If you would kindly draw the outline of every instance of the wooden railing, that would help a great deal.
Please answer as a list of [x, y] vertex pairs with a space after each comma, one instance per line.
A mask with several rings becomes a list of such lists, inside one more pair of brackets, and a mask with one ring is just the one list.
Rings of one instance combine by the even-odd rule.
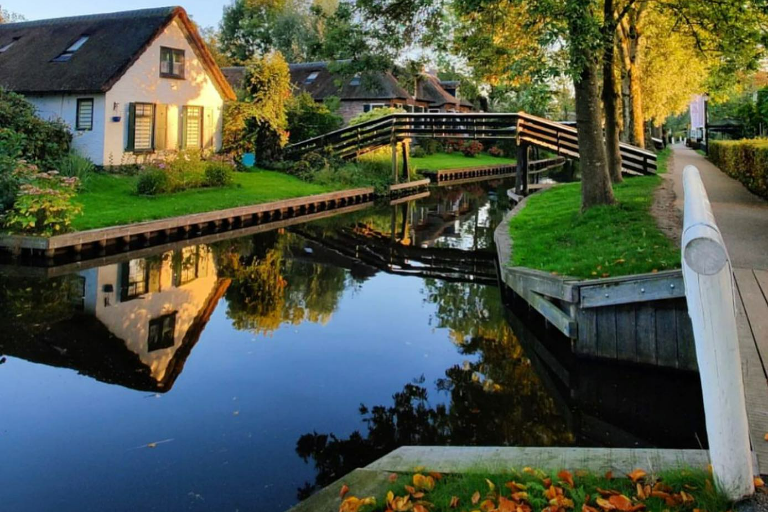
[[683, 171], [684, 199], [684, 225], [682, 237], [682, 263], [686, 298], [694, 336], [706, 421], [707, 434], [713, 474], [718, 488], [734, 501], [754, 493], [752, 460], [737, 325], [732, 268], [722, 236], [716, 224], [708, 197], [697, 168], [689, 165]]
[[[341, 158], [352, 158], [373, 150], [411, 138], [462, 139], [513, 139], [547, 149], [563, 157], [579, 159], [577, 131], [575, 127], [522, 113], [397, 113], [338, 130], [287, 146], [285, 151], [289, 157], [295, 158], [312, 151], [328, 151]], [[656, 155], [649, 151], [623, 143], [620, 147], [624, 171], [637, 174], [653, 174], [656, 170]]]

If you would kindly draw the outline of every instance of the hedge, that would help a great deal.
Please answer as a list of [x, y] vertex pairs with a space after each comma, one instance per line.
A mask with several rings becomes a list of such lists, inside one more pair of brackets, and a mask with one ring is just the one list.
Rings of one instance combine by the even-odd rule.
[[734, 141], [712, 141], [709, 153], [710, 160], [727, 174], [740, 181], [752, 192], [768, 200], [768, 139], [750, 139]]

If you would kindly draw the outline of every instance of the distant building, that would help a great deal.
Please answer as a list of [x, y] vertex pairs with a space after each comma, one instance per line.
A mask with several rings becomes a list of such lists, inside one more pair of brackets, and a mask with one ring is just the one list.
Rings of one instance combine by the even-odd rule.
[[[311, 62], [311, 63], [289, 64], [291, 81], [297, 92], [308, 92], [318, 103], [333, 95], [340, 99], [340, 114], [346, 124], [358, 114], [382, 107], [398, 107], [410, 112], [465, 112], [473, 110], [472, 104], [457, 97], [458, 81], [442, 82], [432, 75], [424, 74], [419, 83], [416, 97], [407, 91], [392, 72], [371, 72], [364, 77], [360, 76], [344, 77], [336, 73], [331, 72], [327, 62]], [[245, 67], [227, 67], [221, 69], [234, 89], [242, 88]], [[448, 88], [443, 87], [444, 82]]]
[[180, 149], [219, 149], [221, 145], [223, 103], [236, 96], [182, 7], [160, 8], [5, 24], [0, 24], [0, 86], [22, 94], [36, 106], [40, 116], [47, 119], [59, 118], [69, 125], [75, 134], [73, 144], [75, 149], [98, 165], [134, 163], [147, 158], [157, 158]]

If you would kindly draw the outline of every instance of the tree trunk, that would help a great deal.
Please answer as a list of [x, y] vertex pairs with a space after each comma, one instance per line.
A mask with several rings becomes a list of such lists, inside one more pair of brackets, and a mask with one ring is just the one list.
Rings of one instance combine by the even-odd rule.
[[622, 62], [627, 74], [631, 107], [631, 124], [629, 128], [630, 142], [638, 147], [645, 147], [645, 134], [641, 80], [642, 35], [641, 30], [641, 25], [645, 12], [645, 3], [640, 3], [633, 8], [620, 22], [618, 31], [621, 47]]
[[582, 211], [586, 210], [593, 206], [608, 204], [613, 204], [615, 200], [607, 167], [607, 160], [601, 126], [601, 118], [600, 99], [598, 89], [598, 63], [593, 59], [588, 59], [579, 76], [574, 81], [579, 152], [580, 156], [582, 180]]
[[631, 98], [628, 71], [624, 65], [624, 61], [622, 58], [621, 74], [622, 82], [621, 80], [622, 112], [622, 121], [621, 142], [630, 143], [632, 142], [631, 132], [632, 122], [632, 113]]
[[617, 87], [614, 67], [615, 53], [616, 27], [613, 20], [614, 16], [613, 0], [604, 0], [604, 14], [603, 41], [604, 45], [603, 62], [603, 83], [602, 96], [605, 113], [605, 142], [608, 172], [613, 183], [618, 183], [623, 181], [621, 170], [622, 165], [619, 142]]

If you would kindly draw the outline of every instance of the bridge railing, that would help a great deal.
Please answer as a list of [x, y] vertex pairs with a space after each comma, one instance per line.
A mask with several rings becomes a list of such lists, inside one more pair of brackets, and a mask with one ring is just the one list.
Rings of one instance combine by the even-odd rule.
[[[287, 146], [286, 151], [289, 157], [298, 157], [309, 152], [329, 149], [336, 157], [349, 158], [409, 138], [480, 139], [514, 139], [553, 151], [559, 156], [579, 159], [578, 135], [575, 127], [522, 113], [397, 113], [343, 128], [329, 133]], [[652, 174], [656, 172], [656, 154], [637, 147], [622, 143], [620, 147], [623, 169], [629, 173], [642, 174]]]

